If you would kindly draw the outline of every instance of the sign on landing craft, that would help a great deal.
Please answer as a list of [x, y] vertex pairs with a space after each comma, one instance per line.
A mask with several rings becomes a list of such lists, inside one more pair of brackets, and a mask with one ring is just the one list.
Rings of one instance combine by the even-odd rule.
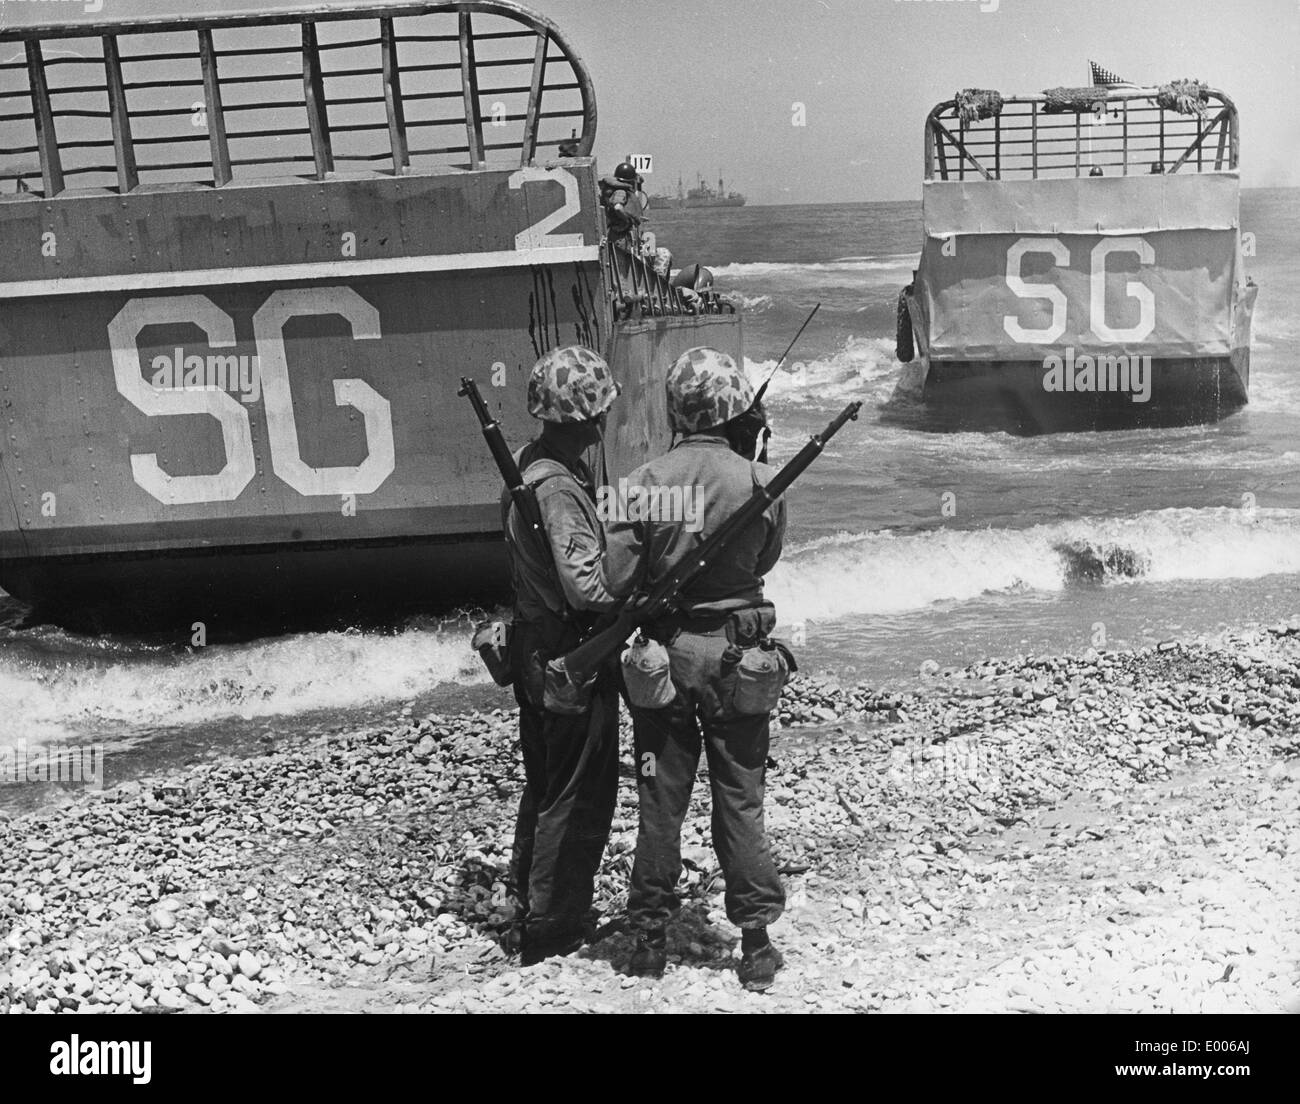
[[[283, 337], [284, 325], [293, 317], [339, 315], [348, 321], [355, 341], [381, 338], [379, 312], [351, 288], [340, 287], [285, 289], [272, 293], [253, 318], [272, 467], [277, 476], [302, 495], [366, 494], [375, 491], [396, 468], [391, 404], [369, 384], [355, 377], [333, 380], [335, 404], [354, 408], [362, 414], [368, 455], [358, 466], [311, 467], [302, 460]], [[234, 320], [203, 295], [131, 299], [108, 326], [117, 390], [147, 417], [205, 413], [220, 423], [226, 464], [216, 474], [171, 475], [161, 467], [155, 453], [131, 453], [130, 462], [135, 483], [160, 502], [169, 505], [234, 501], [257, 473], [247, 407], [223, 389], [207, 386], [181, 389], [152, 387], [143, 377], [137, 341], [146, 326], [193, 322], [205, 332], [212, 349], [236, 346]]]

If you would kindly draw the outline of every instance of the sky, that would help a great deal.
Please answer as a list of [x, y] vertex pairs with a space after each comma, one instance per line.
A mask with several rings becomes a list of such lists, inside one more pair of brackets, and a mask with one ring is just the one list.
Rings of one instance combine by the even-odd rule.
[[[996, 88], [1006, 94], [1088, 83], [1088, 59], [1140, 85], [1191, 76], [1221, 89], [1235, 101], [1241, 113], [1243, 187], [1300, 186], [1300, 114], [1294, 105], [1300, 42], [1300, 0], [978, 0], [533, 0], [528, 5], [555, 21], [591, 70], [600, 111], [596, 155], [607, 172], [627, 152], [654, 155], [648, 190], [672, 190], [680, 173], [690, 181], [696, 172], [745, 193], [751, 203], [842, 202], [917, 198], [921, 189], [923, 118], [932, 106], [966, 87]], [[0, 0], [0, 19], [6, 24], [195, 13], [195, 0]], [[203, 13], [325, 6], [358, 7], [366, 1], [298, 3], [202, 0]]]

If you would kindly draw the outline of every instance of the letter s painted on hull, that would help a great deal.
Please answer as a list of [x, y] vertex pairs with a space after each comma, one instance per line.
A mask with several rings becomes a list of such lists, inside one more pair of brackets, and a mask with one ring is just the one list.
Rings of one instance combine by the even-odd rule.
[[235, 500], [257, 472], [247, 411], [239, 401], [223, 390], [153, 389], [143, 378], [137, 342], [140, 332], [149, 325], [192, 323], [204, 331], [212, 348], [226, 348], [236, 345], [234, 321], [203, 295], [130, 300], [108, 326], [116, 386], [119, 392], [143, 413], [151, 417], [206, 413], [219, 420], [227, 463], [216, 474], [173, 476], [161, 468], [156, 453], [130, 455], [134, 481], [155, 499], [169, 506]]
[[[314, 468], [302, 461], [282, 330], [291, 317], [338, 315], [349, 321], [355, 340], [373, 340], [381, 338], [379, 312], [349, 287], [284, 289], [272, 295], [254, 315], [254, 330], [260, 363], [272, 468], [276, 475], [304, 496], [331, 496], [372, 493], [395, 471], [395, 451], [390, 402], [363, 380], [353, 378], [333, 380], [336, 405], [355, 407], [364, 417], [367, 458], [358, 466]], [[247, 408], [222, 389], [155, 389], [143, 379], [138, 346], [139, 335], [146, 326], [191, 323], [204, 331], [212, 348], [228, 348], [237, 345], [233, 319], [203, 295], [189, 295], [130, 300], [108, 326], [117, 391], [148, 417], [206, 413], [220, 422], [226, 463], [216, 474], [174, 476], [162, 469], [155, 453], [130, 455], [133, 478], [142, 489], [167, 506], [235, 501], [257, 473]]]
[[1044, 299], [1051, 303], [1051, 317], [1047, 325], [1036, 329], [1023, 326], [1016, 315], [1003, 316], [1004, 331], [1016, 342], [1050, 344], [1062, 336], [1066, 328], [1067, 299], [1064, 293], [1052, 284], [1030, 282], [1023, 279], [1021, 272], [1023, 257], [1028, 253], [1043, 253], [1051, 255], [1057, 266], [1067, 266], [1070, 260], [1070, 252], [1063, 242], [1055, 238], [1038, 239], [1023, 238], [1016, 241], [1008, 250], [1006, 268], [1006, 284], [1016, 296], [1023, 299]]

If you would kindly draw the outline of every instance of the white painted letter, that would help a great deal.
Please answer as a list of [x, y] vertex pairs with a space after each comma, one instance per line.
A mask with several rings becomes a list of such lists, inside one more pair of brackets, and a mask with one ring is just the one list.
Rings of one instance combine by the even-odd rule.
[[1090, 319], [1093, 332], [1099, 340], [1113, 342], [1140, 341], [1148, 337], [1155, 327], [1154, 295], [1149, 287], [1139, 281], [1131, 280], [1126, 283], [1126, 294], [1139, 303], [1139, 316], [1136, 325], [1126, 328], [1111, 328], [1105, 322], [1106, 292], [1106, 258], [1114, 252], [1131, 252], [1137, 254], [1142, 264], [1153, 264], [1155, 259], [1153, 247], [1142, 237], [1103, 238], [1091, 252], [1090, 303]]
[[1025, 282], [1020, 274], [1022, 259], [1026, 253], [1048, 253], [1053, 257], [1058, 267], [1068, 265], [1070, 258], [1069, 249], [1057, 238], [1040, 239], [1021, 238], [1008, 249], [1006, 275], [1007, 285], [1016, 296], [1028, 299], [1048, 299], [1052, 305], [1052, 320], [1045, 328], [1035, 329], [1023, 327], [1017, 316], [1008, 315], [1004, 317], [1004, 329], [1013, 340], [1024, 343], [1051, 344], [1065, 333], [1067, 304], [1066, 295], [1053, 284]]
[[313, 468], [302, 461], [283, 337], [283, 326], [292, 317], [339, 315], [349, 322], [356, 340], [376, 340], [381, 337], [379, 312], [351, 288], [337, 287], [284, 289], [273, 294], [254, 316], [254, 329], [260, 356], [262, 383], [273, 469], [277, 475], [302, 495], [366, 494], [375, 491], [395, 470], [395, 451], [390, 402], [362, 379], [349, 378], [333, 380], [336, 405], [354, 407], [363, 414], [368, 455], [359, 466]]
[[226, 459], [225, 466], [216, 474], [173, 476], [159, 466], [156, 453], [130, 455], [134, 481], [158, 501], [170, 505], [233, 501], [255, 476], [256, 465], [247, 410], [225, 391], [203, 390], [155, 389], [143, 380], [137, 342], [140, 332], [147, 326], [190, 322], [204, 331], [212, 348], [233, 347], [236, 343], [234, 324], [230, 317], [202, 295], [130, 300], [108, 326], [116, 386], [122, 395], [147, 416], [172, 416], [186, 414], [208, 414], [220, 423]]

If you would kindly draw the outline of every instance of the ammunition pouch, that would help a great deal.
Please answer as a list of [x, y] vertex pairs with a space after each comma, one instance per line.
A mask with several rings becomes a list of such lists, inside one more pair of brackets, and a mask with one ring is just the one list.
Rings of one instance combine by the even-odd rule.
[[724, 635], [730, 642], [742, 648], [752, 647], [767, 637], [776, 624], [775, 607], [768, 601], [753, 607], [721, 612], [678, 613], [644, 626], [641, 634], [669, 647], [681, 632], [704, 636]]
[[757, 646], [767, 638], [776, 624], [775, 608], [771, 602], [765, 602], [757, 606], [733, 612], [729, 617], [724, 627], [728, 640], [742, 649], [749, 649]]
[[482, 622], [477, 626], [470, 645], [478, 654], [496, 685], [503, 687], [511, 685], [515, 680], [516, 674], [512, 646], [514, 628], [512, 620], [496, 619]]
[[545, 710], [559, 715], [576, 716], [586, 713], [590, 707], [594, 688], [600, 672], [593, 673], [588, 679], [580, 683], [572, 682], [561, 660], [552, 660], [546, 663], [543, 675], [543, 690], [542, 699]]

